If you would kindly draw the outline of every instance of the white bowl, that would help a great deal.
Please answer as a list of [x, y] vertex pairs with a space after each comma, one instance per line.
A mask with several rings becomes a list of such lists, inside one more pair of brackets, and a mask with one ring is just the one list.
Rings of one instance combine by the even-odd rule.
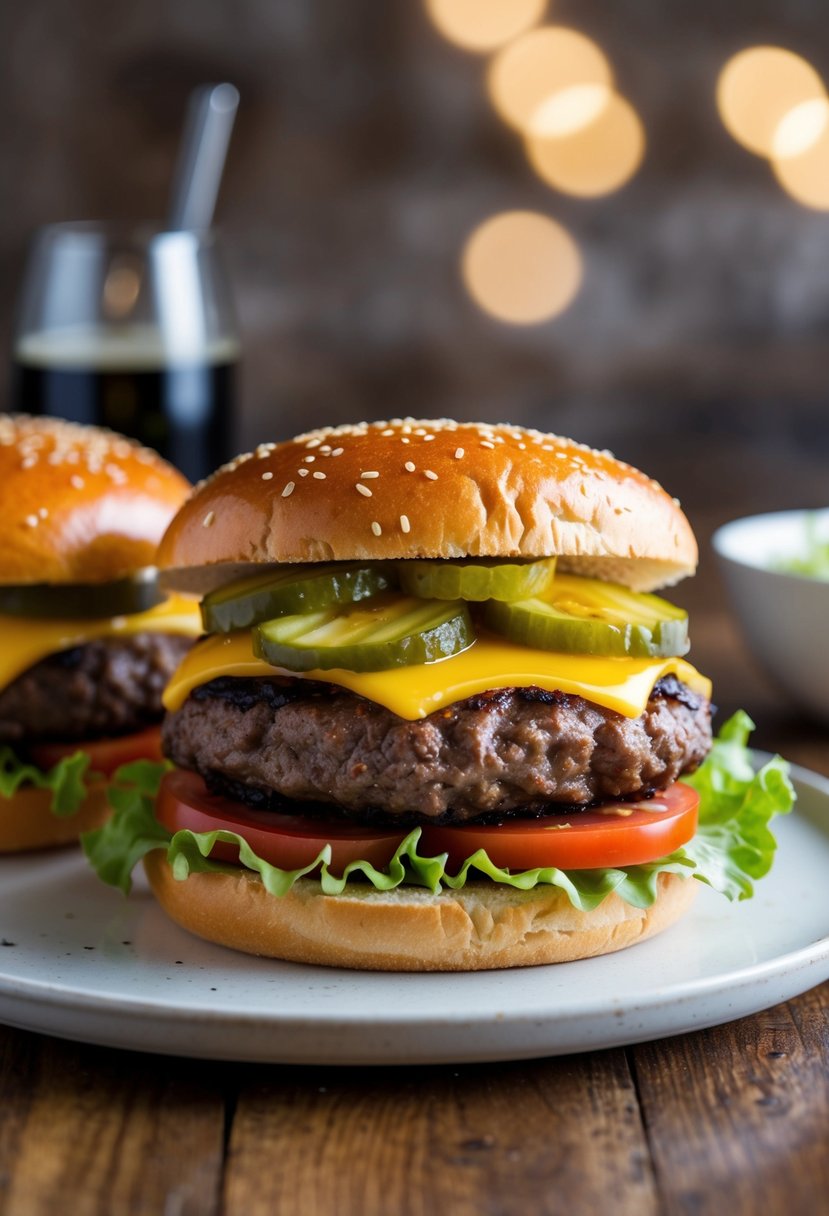
[[807, 555], [809, 520], [814, 520], [818, 536], [829, 539], [829, 510], [814, 511], [796, 510], [743, 518], [720, 527], [711, 540], [720, 563], [731, 604], [741, 624], [747, 642], [757, 662], [791, 700], [812, 715], [829, 722], [829, 581], [775, 570], [777, 563]]

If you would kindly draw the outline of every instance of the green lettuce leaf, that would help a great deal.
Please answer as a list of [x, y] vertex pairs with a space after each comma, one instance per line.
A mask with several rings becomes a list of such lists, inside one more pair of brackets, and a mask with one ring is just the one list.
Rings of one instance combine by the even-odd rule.
[[404, 884], [420, 886], [436, 894], [444, 887], [461, 891], [467, 882], [485, 879], [525, 891], [542, 884], [560, 888], [577, 909], [592, 910], [613, 892], [635, 907], [647, 908], [655, 901], [660, 873], [681, 873], [695, 877], [731, 899], [745, 899], [753, 893], [753, 882], [770, 870], [776, 845], [767, 824], [774, 813], [788, 813], [795, 799], [785, 763], [777, 757], [755, 772], [746, 744], [753, 723], [741, 712], [727, 722], [701, 769], [687, 781], [700, 792], [699, 829], [690, 844], [655, 862], [631, 867], [565, 871], [547, 866], [516, 873], [497, 867], [482, 849], [471, 855], [454, 875], [446, 871], [447, 854], [431, 857], [418, 853], [421, 831], [418, 827], [406, 836], [385, 868], [379, 869], [367, 861], [352, 861], [339, 876], [330, 873], [331, 849], [327, 844], [309, 865], [294, 871], [283, 870], [259, 858], [241, 836], [229, 831], [169, 833], [153, 816], [154, 796], [166, 766], [139, 761], [117, 771], [110, 794], [114, 812], [108, 824], [83, 838], [83, 848], [100, 877], [128, 893], [135, 864], [153, 849], [164, 848], [175, 877], [181, 881], [198, 872], [233, 872], [237, 867], [211, 860], [211, 852], [217, 840], [237, 845], [241, 865], [258, 875], [267, 891], [276, 897], [287, 893], [299, 878], [313, 874], [326, 894], [339, 895], [356, 876], [383, 892]]
[[4, 745], [0, 750], [0, 796], [10, 798], [25, 784], [52, 791], [50, 810], [58, 817], [69, 817], [77, 812], [87, 795], [86, 777], [90, 761], [89, 756], [81, 751], [62, 759], [48, 771], [43, 771], [35, 766], [21, 761], [10, 747]]
[[786, 762], [777, 755], [755, 773], [746, 744], [755, 724], [743, 711], [738, 711], [723, 727], [705, 762], [695, 774], [683, 779], [700, 793], [699, 827], [695, 837], [673, 856], [689, 859], [695, 865], [694, 876], [733, 900], [750, 898], [753, 893], [753, 881], [764, 877], [771, 868], [777, 843], [768, 825], [775, 814], [788, 813], [794, 804], [795, 797]]

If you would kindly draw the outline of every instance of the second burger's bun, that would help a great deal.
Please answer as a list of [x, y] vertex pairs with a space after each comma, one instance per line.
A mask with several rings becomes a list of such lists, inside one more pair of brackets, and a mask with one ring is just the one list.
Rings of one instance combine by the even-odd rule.
[[107, 800], [105, 781], [91, 786], [82, 805], [74, 815], [58, 817], [51, 810], [51, 790], [28, 786], [20, 789], [9, 798], [0, 798], [0, 854], [5, 854], [47, 848], [76, 843], [81, 833], [101, 827], [112, 812]]
[[318, 882], [301, 878], [285, 896], [270, 896], [257, 876], [240, 868], [238, 874], [191, 874], [185, 881], [176, 880], [162, 850], [149, 853], [144, 862], [153, 892], [168, 915], [182, 927], [205, 939], [247, 953], [289, 961], [368, 970], [399, 971], [472, 971], [563, 962], [610, 953], [651, 937], [674, 923], [689, 908], [698, 888], [696, 880], [673, 874], [660, 874], [658, 900], [648, 909], [637, 909], [612, 893], [592, 912], [579, 912], [557, 888], [539, 887], [526, 892], [488, 882], [471, 883], [461, 891], [433, 895], [425, 889], [402, 887], [387, 893], [355, 886], [338, 896], [324, 896]]
[[167, 571], [166, 586], [201, 592], [211, 585], [210, 568], [220, 564], [463, 557], [536, 558], [559, 555], [561, 569], [617, 581], [639, 591], [678, 581], [695, 570], [698, 549], [689, 524], [676, 502], [656, 482], [606, 452], [598, 452], [570, 440], [514, 426], [431, 421], [397, 420], [319, 430], [280, 444], [268, 444], [228, 464], [199, 486], [167, 532], [159, 550], [158, 565]]
[[110, 431], [51, 418], [0, 414], [0, 517], [4, 523], [0, 550], [0, 583], [94, 583], [118, 578], [154, 563], [156, 546], [173, 514], [185, 499], [190, 488], [185, 478], [154, 452]]

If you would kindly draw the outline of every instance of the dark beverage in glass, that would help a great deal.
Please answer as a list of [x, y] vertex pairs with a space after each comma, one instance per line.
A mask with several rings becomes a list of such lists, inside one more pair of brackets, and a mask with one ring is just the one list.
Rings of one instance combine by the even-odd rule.
[[212, 239], [192, 233], [156, 233], [143, 238], [108, 232], [95, 226], [59, 226], [44, 231], [35, 249], [25, 291], [23, 313], [13, 358], [11, 407], [16, 410], [109, 427], [156, 449], [193, 481], [203, 477], [232, 456], [236, 369], [239, 351], [227, 292]]

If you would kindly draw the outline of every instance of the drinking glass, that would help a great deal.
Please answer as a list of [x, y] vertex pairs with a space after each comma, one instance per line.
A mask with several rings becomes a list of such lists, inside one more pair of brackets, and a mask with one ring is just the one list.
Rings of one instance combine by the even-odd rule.
[[34, 242], [24, 281], [12, 365], [12, 408], [25, 413], [50, 415], [111, 428], [156, 449], [192, 480], [205, 476], [233, 454], [234, 393], [239, 350], [233, 308], [214, 232], [130, 230], [96, 224], [59, 224], [42, 229]]

